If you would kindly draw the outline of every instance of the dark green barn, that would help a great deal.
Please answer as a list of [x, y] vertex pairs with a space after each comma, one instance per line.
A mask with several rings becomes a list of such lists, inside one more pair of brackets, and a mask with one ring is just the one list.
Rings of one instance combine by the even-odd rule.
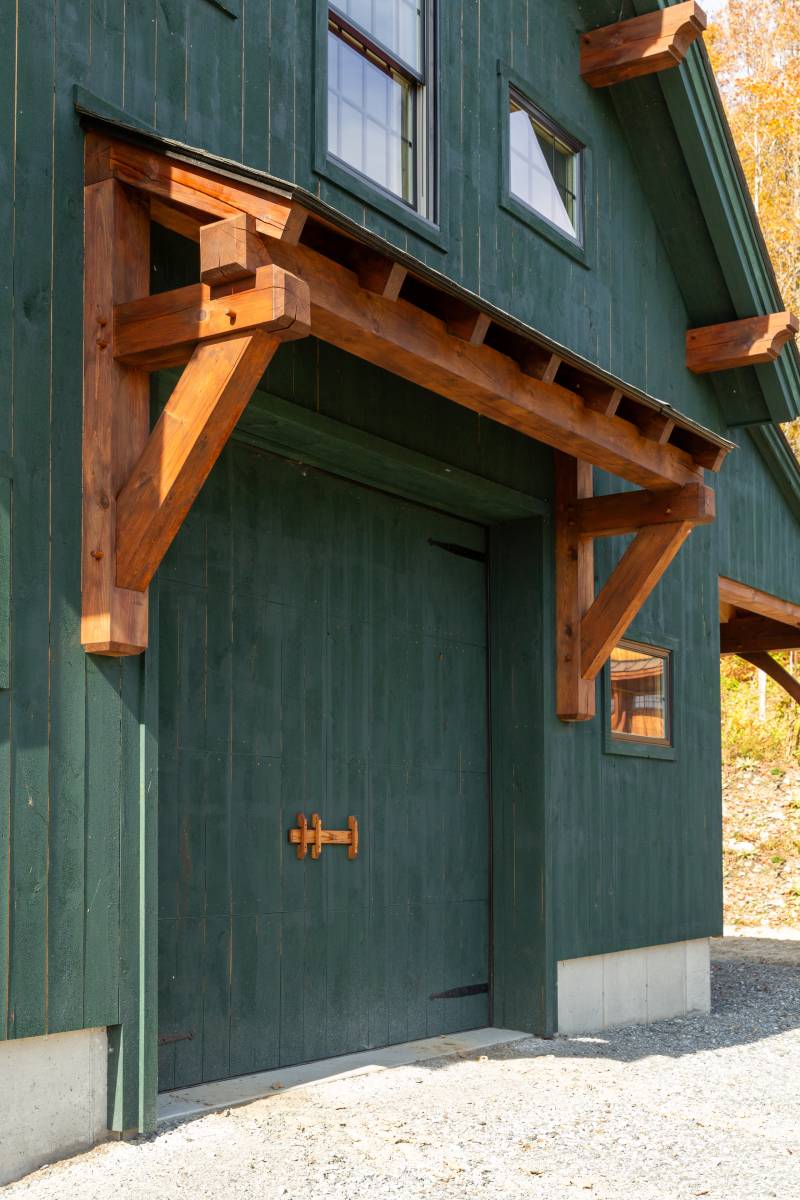
[[25, 0], [0, 8], [0, 640], [0, 1076], [0, 1182], [106, 1135], [155, 1128], [159, 1091], [172, 1094], [220, 1080], [429, 1037], [487, 1028], [570, 1034], [709, 1008], [708, 938], [722, 931], [719, 653], [741, 653], [796, 691], [769, 651], [800, 645], [800, 470], [778, 426], [800, 414], [800, 361], [702, 45], [703, 15], [695, 3], [513, 0]]

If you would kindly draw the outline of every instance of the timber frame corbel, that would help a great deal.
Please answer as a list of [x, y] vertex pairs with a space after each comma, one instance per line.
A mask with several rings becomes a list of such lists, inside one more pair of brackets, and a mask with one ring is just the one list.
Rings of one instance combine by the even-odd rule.
[[[144, 651], [148, 640], [147, 587], [276, 350], [283, 340], [306, 336], [310, 327], [308, 287], [288, 272], [264, 261], [250, 268], [231, 261], [226, 279], [213, 287], [203, 284], [149, 296], [149, 210], [141, 197], [114, 177], [88, 178], [85, 190], [85, 304], [83, 486], [82, 643], [88, 652], [119, 657]], [[149, 371], [184, 364], [183, 372], [152, 432], [149, 428]]]
[[[592, 466], [565, 454], [556, 454], [555, 486], [556, 620], [556, 712], [565, 723], [593, 719], [596, 711], [595, 681], [605, 662], [695, 526], [713, 521], [715, 514], [715, 493], [702, 483], [690, 483], [678, 488], [656, 491], [636, 491], [593, 497]], [[601, 590], [595, 595], [594, 562], [594, 538], [635, 532], [634, 537]]]
[[[556, 563], [558, 624], [558, 713], [566, 720], [585, 720], [594, 712], [594, 681], [611, 648], [695, 525], [713, 519], [713, 494], [704, 484], [704, 470], [717, 471], [733, 444], [553, 343], [330, 211], [312, 211], [284, 189], [231, 168], [199, 163], [183, 154], [89, 131], [86, 140], [84, 451], [82, 641], [88, 652], [113, 655], [137, 654], [147, 646], [147, 587], [280, 342], [308, 334], [553, 448], [557, 453]], [[200, 243], [200, 279], [187, 287], [149, 297], [149, 222]], [[638, 533], [598, 597], [593, 595], [593, 538], [627, 532]], [[149, 371], [182, 365], [184, 371], [152, 433], [149, 429]], [[642, 489], [616, 496], [592, 497], [593, 465]]]

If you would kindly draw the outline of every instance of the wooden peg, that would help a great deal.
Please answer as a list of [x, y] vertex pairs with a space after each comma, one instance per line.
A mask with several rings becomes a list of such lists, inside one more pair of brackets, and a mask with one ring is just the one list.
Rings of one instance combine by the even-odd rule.
[[353, 816], [348, 816], [348, 827], [350, 831], [350, 843], [348, 849], [348, 859], [352, 860], [356, 858], [358, 854], [359, 842], [358, 824], [357, 819]]
[[322, 845], [322, 823], [319, 814], [313, 813], [311, 819], [314, 838], [311, 851], [311, 855], [314, 860], [320, 857]]
[[[308, 849], [307, 832], [308, 824], [304, 813], [298, 813], [296, 819], [300, 834], [297, 845], [296, 855], [299, 860], [305, 859]], [[295, 831], [290, 831], [290, 842], [291, 840], [291, 833]]]

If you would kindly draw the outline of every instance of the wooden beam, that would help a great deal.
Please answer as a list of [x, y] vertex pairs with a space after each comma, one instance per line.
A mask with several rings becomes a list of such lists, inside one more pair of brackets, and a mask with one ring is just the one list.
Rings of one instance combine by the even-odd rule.
[[116, 561], [117, 585], [142, 593], [146, 589], [280, 343], [274, 334], [257, 331], [234, 335], [201, 344], [195, 350], [117, 500]]
[[715, 494], [711, 488], [701, 484], [689, 484], [682, 488], [657, 492], [641, 491], [619, 493], [580, 500], [576, 503], [574, 517], [579, 534], [583, 537], [602, 537], [626, 534], [645, 527], [691, 521], [693, 525], [711, 523], [715, 517]]
[[[612, 417], [622, 393], [580, 370], [581, 386], [573, 388], [566, 375], [549, 393], [522, 390], [521, 397], [503, 395], [507, 391], [518, 392], [520, 371], [512, 372], [509, 355], [474, 344], [483, 338], [490, 314], [470, 315], [467, 345], [492, 356], [490, 375], [502, 361], [501, 396], [493, 396], [491, 386], [477, 387], [478, 397], [469, 385], [490, 365], [489, 359], [467, 359], [461, 364], [467, 383], [448, 368], [458, 356], [458, 328], [447, 329], [447, 313], [397, 301], [397, 310], [403, 308], [402, 333], [425, 345], [431, 331], [451, 333], [452, 349], [434, 368], [433, 375], [406, 355], [398, 344], [388, 356], [387, 340], [378, 328], [373, 336], [369, 329], [374, 314], [362, 305], [355, 321], [336, 315], [331, 291], [346, 280], [351, 288], [358, 275], [308, 246], [295, 246], [298, 255], [293, 262], [276, 257], [276, 263], [295, 274], [304, 264], [315, 285], [325, 283], [315, 319], [317, 336], [510, 426], [649, 488], [659, 488], [701, 480], [700, 468], [718, 469], [728, 449], [697, 434], [686, 449], [670, 444], [664, 457], [653, 459], [651, 447], [636, 454], [636, 431], [629, 420], [594, 425], [592, 416]], [[92, 134], [86, 139], [91, 148], [90, 178], [114, 177], [148, 194], [155, 218], [174, 224], [164, 213], [165, 205], [179, 210], [181, 229], [200, 238], [204, 225], [244, 214], [254, 219], [256, 232], [268, 239], [267, 257], [286, 254], [299, 238], [308, 214], [293, 198], [277, 189], [243, 183], [228, 172], [214, 172], [169, 155], [160, 155]], [[542, 349], [536, 357], [546, 354], [554, 372], [559, 358]], [[546, 432], [554, 408], [557, 435]], [[570, 400], [571, 413], [555, 399]], [[403, 370], [396, 365], [397, 356], [405, 357]], [[599, 432], [605, 434], [595, 458]], [[585, 402], [582, 408], [575, 407], [578, 397]], [[376, 304], [386, 297], [375, 295]]]
[[763, 652], [800, 648], [800, 631], [797, 627], [760, 616], [738, 617], [720, 625], [720, 653], [742, 655]]
[[150, 220], [187, 239], [195, 242], [199, 241], [202, 224], [195, 216], [190, 215], [180, 208], [163, 201], [156, 196], [150, 196]]
[[662, 576], [692, 530], [692, 522], [682, 522], [644, 528], [637, 534], [582, 620], [581, 639], [581, 673], [585, 679], [594, 680], [613, 649]]
[[585, 82], [596, 88], [612, 85], [640, 76], [662, 71], [681, 64], [694, 40], [702, 34], [707, 25], [706, 15], [694, 0], [673, 5], [582, 34], [580, 38], [580, 73]]
[[800, 605], [782, 599], [771, 594], [729, 578], [720, 576], [719, 581], [719, 593], [720, 601], [733, 607], [754, 613], [773, 620], [800, 628]]
[[446, 327], [449, 334], [473, 345], [482, 345], [491, 324], [491, 319], [489, 315], [479, 310], [466, 310], [466, 306], [462, 306], [457, 303], [449, 306], [450, 311], [446, 312]]
[[116, 496], [148, 438], [150, 397], [148, 373], [119, 364], [113, 357], [112, 336], [113, 306], [149, 292], [149, 210], [146, 202], [109, 177], [84, 189], [85, 247], [84, 308], [83, 513], [81, 642], [88, 652], [106, 655], [136, 654], [146, 648], [148, 637], [148, 607], [145, 593], [117, 587], [114, 573], [115, 551]]
[[781, 665], [769, 654], [765, 652], [757, 652], [749, 654], [742, 654], [740, 657], [771, 677], [796, 703], [800, 703], [800, 681]]
[[202, 282], [211, 286], [218, 286], [255, 275], [258, 268], [269, 262], [263, 239], [257, 232], [255, 217], [245, 213], [203, 225], [199, 230], [200, 258], [200, 277]]
[[777, 358], [786, 342], [795, 337], [800, 329], [800, 319], [790, 311], [777, 313], [689, 330], [686, 336], [686, 366], [694, 373], [700, 374], [771, 362]]
[[357, 256], [356, 271], [361, 287], [388, 300], [397, 300], [408, 273], [406, 267], [382, 255], [359, 248]]
[[585, 406], [606, 416], [615, 416], [625, 394], [620, 389], [610, 386], [599, 388], [583, 397]]
[[214, 299], [208, 284], [201, 283], [131, 301], [114, 309], [114, 356], [119, 362], [151, 371], [188, 362], [197, 343], [219, 337], [231, 332], [245, 332], [259, 328], [267, 332], [282, 333], [284, 338], [307, 336], [310, 319], [308, 289], [294, 277], [273, 265], [257, 267], [252, 288]]
[[596, 714], [596, 685], [581, 676], [581, 622], [584, 614], [591, 606], [594, 595], [594, 554], [592, 541], [580, 538], [575, 518], [576, 506], [589, 502], [593, 488], [593, 471], [590, 465], [565, 454], [555, 454], [555, 520], [556, 624], [556, 713], [561, 720], [571, 722], [589, 720]]
[[520, 368], [523, 373], [546, 383], [553, 383], [563, 360], [558, 354], [548, 352], [537, 346], [532, 345], [524, 350], [518, 359]]
[[229, 176], [184, 163], [179, 159], [164, 153], [154, 153], [127, 142], [111, 140], [94, 133], [88, 133], [87, 141], [86, 183], [113, 177], [142, 192], [181, 207], [185, 215], [196, 218], [201, 224], [234, 216], [241, 212], [248, 212], [256, 219], [256, 230], [271, 237], [292, 242], [298, 241], [309, 213], [290, 196], [246, 185]]
[[635, 418], [635, 422], [643, 436], [654, 440], [661, 444], [667, 444], [675, 428], [675, 420], [663, 412], [646, 410], [642, 409], [640, 414]]
[[269, 246], [274, 261], [305, 281], [310, 288], [312, 334], [352, 354], [559, 449], [639, 485], [654, 489], [702, 481], [701, 471], [686, 452], [674, 446], [661, 446], [647, 439], [629, 422], [589, 410], [576, 394], [556, 384], [547, 384], [524, 375], [512, 359], [487, 345], [475, 346], [449, 335], [443, 321], [405, 301], [389, 302], [360, 288], [355, 274], [304, 245], [292, 246], [276, 241]]
[[735, 619], [737, 614], [737, 611], [734, 606], [720, 600], [719, 607], [720, 621], [721, 625]]

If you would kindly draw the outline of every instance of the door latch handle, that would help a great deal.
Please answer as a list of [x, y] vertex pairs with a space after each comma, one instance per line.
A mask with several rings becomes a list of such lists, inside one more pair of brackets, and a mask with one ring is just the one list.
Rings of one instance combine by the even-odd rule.
[[310, 847], [312, 859], [319, 859], [324, 844], [345, 845], [349, 848], [347, 856], [350, 860], [357, 858], [359, 843], [358, 820], [353, 815], [347, 818], [348, 830], [336, 830], [324, 829], [319, 814], [312, 814], [310, 826], [304, 813], [297, 813], [297, 827], [289, 829], [288, 843], [297, 845], [297, 858], [301, 860], [305, 858]]

